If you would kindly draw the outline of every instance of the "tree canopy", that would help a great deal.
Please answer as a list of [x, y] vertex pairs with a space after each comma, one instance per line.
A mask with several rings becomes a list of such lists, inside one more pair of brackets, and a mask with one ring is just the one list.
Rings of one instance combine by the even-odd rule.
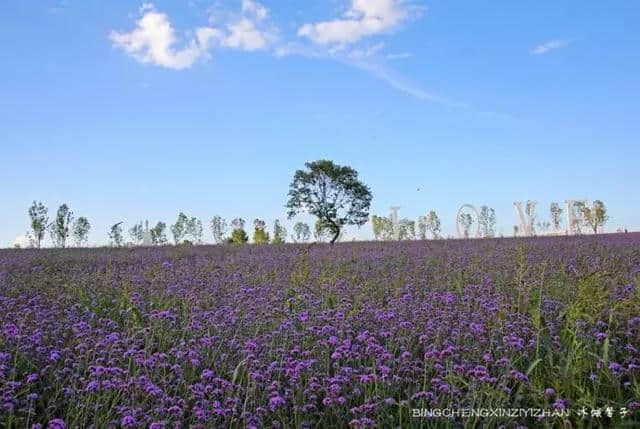
[[305, 170], [297, 170], [290, 186], [289, 199], [287, 206], [289, 219], [297, 214], [305, 211], [317, 217], [329, 230], [333, 235], [331, 244], [337, 240], [343, 227], [347, 225], [354, 225], [361, 226], [367, 223], [372, 196], [370, 189], [358, 179], [358, 173], [351, 167], [338, 165], [329, 160], [321, 160], [313, 162], [307, 162]]

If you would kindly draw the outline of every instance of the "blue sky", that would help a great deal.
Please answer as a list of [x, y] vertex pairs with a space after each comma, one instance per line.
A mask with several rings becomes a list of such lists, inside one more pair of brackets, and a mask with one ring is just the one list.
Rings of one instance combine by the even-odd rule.
[[[52, 211], [63, 202], [92, 222], [91, 243], [105, 243], [108, 226], [121, 220], [130, 226], [140, 219], [174, 221], [179, 211], [208, 220], [213, 216], [284, 219], [287, 188], [293, 173], [307, 161], [324, 158], [355, 167], [374, 193], [372, 213], [387, 214], [389, 205], [403, 206], [399, 215], [414, 218], [433, 208], [441, 215], [445, 233], [454, 234], [456, 209], [464, 202], [496, 208], [499, 231], [509, 235], [517, 221], [512, 201], [538, 199], [542, 218], [548, 217], [548, 203], [569, 198], [603, 199], [611, 213], [609, 228], [640, 229], [639, 171], [640, 103], [640, 2], [475, 2], [378, 0], [284, 1], [102, 1], [6, 0], [0, 3], [0, 184], [0, 245], [7, 246], [28, 228], [27, 209], [33, 199], [42, 200]], [[368, 237], [371, 229], [349, 231], [350, 237]]]

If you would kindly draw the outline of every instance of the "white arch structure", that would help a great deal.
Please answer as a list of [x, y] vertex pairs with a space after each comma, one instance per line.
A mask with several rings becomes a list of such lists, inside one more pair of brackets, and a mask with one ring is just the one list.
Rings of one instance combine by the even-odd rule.
[[470, 210], [475, 218], [474, 220], [477, 226], [476, 237], [480, 237], [481, 233], [479, 221], [479, 213], [473, 205], [469, 204], [463, 204], [459, 209], [456, 216], [456, 225], [457, 231], [459, 238], [465, 238], [464, 233], [461, 227], [462, 227], [460, 220], [460, 216], [466, 209]]

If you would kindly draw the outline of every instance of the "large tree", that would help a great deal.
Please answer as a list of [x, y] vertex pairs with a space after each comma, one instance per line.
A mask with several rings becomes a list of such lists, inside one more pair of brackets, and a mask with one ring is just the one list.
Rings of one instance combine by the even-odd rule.
[[48, 209], [40, 202], [33, 201], [33, 205], [29, 209], [29, 214], [31, 221], [32, 238], [36, 247], [39, 248], [41, 247], [41, 243], [44, 237], [48, 222]]
[[56, 247], [66, 247], [66, 241], [70, 234], [70, 231], [73, 220], [73, 213], [66, 204], [63, 204], [58, 208], [54, 222], [49, 225], [49, 231], [53, 242]]
[[287, 205], [289, 219], [297, 214], [305, 211], [317, 217], [329, 230], [333, 236], [331, 241], [332, 245], [339, 237], [341, 230], [347, 225], [354, 225], [361, 226], [367, 223], [372, 196], [370, 189], [358, 179], [358, 173], [351, 167], [337, 165], [327, 159], [305, 163], [306, 170], [297, 170], [290, 186], [289, 199]]

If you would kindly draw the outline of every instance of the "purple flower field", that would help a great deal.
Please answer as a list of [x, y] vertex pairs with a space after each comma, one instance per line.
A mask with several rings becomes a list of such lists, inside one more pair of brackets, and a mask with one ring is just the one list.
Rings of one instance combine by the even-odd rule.
[[[640, 426], [640, 234], [623, 234], [594, 237], [351, 243], [335, 245], [190, 246], [129, 249], [9, 250], [0, 254], [0, 428], [77, 428], [342, 427], [569, 427]], [[415, 416], [421, 410], [509, 409], [540, 409], [553, 415]]]

